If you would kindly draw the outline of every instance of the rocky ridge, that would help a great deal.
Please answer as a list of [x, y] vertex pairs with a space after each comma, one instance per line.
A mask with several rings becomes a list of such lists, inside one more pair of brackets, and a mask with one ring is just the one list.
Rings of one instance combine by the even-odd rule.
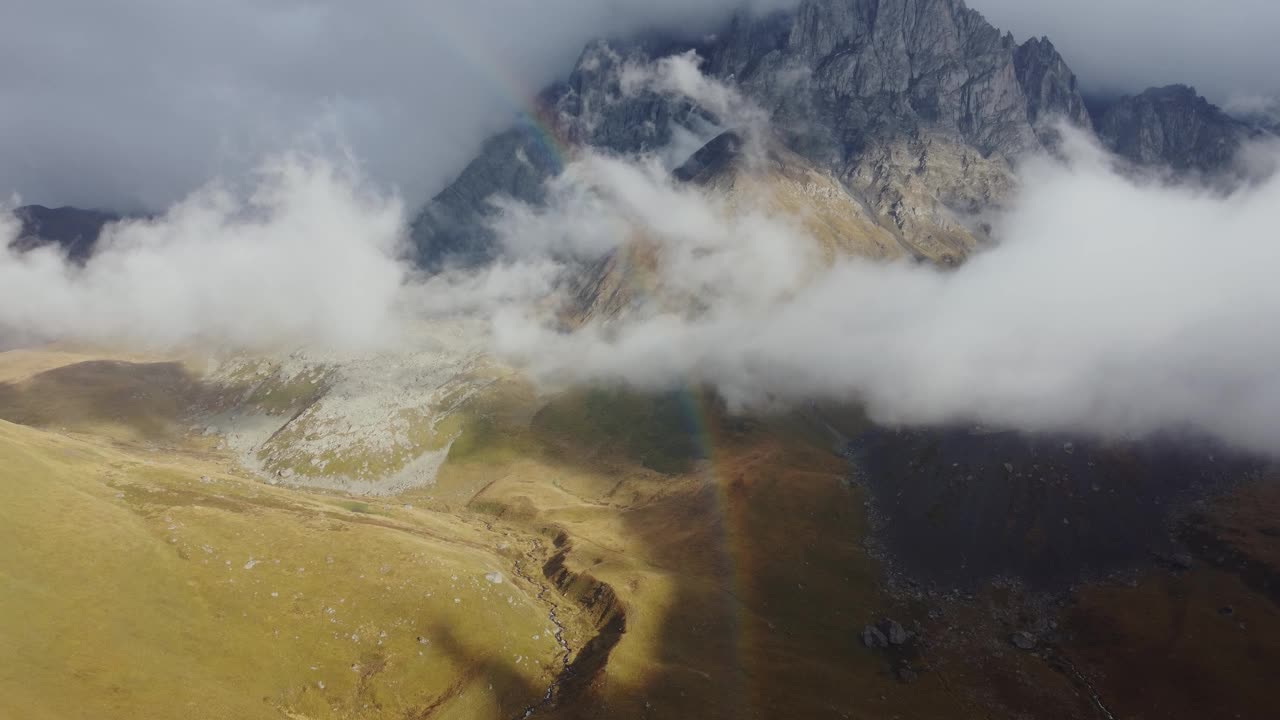
[[[620, 153], [658, 152], [680, 138], [710, 141], [732, 121], [687, 100], [646, 89], [628, 92], [621, 81], [624, 69], [688, 50], [696, 51], [708, 76], [735, 89], [769, 116], [780, 145], [817, 171], [831, 175], [889, 232], [903, 238], [954, 238], [977, 211], [999, 201], [1011, 175], [1010, 160], [1041, 145], [1047, 129], [1058, 118], [1089, 128], [1090, 121], [1074, 75], [1048, 40], [1031, 40], [1021, 46], [959, 0], [883, 0], [805, 0], [794, 11], [734, 17], [722, 32], [699, 41], [592, 42], [566, 81], [547, 90], [539, 100], [540, 120], [522, 123], [491, 140], [455, 183], [429, 203], [414, 225], [413, 236], [425, 264], [436, 265], [449, 258], [466, 262], [491, 256], [495, 250], [486, 219], [496, 211], [488, 200], [496, 194], [535, 203], [541, 199], [541, 182], [560, 171], [555, 152], [547, 150], [546, 133], [552, 133], [570, 148], [590, 146]], [[973, 244], [973, 233], [967, 229], [962, 244]]]
[[1097, 128], [1099, 136], [1105, 145], [1121, 156], [1140, 165], [1166, 166], [1175, 171], [1191, 171], [1212, 172], [1229, 166], [1245, 142], [1262, 132], [1232, 117], [1197, 93], [1194, 88], [1184, 85], [1171, 85], [1165, 87], [1151, 88], [1137, 95], [1126, 96], [1099, 110]]
[[[502, 196], [537, 205], [544, 197], [544, 185], [584, 146], [614, 153], [666, 153], [674, 170], [700, 147], [736, 125], [734, 120], [682, 97], [623, 86], [626, 71], [678, 53], [696, 52], [706, 76], [737, 92], [766, 115], [777, 145], [814, 172], [828, 176], [862, 209], [861, 215], [906, 246], [929, 248], [918, 259], [958, 261], [982, 239], [983, 212], [999, 205], [1013, 182], [1012, 162], [1022, 154], [1055, 147], [1060, 121], [1094, 133], [1105, 146], [1139, 165], [1211, 172], [1226, 168], [1244, 141], [1262, 131], [1232, 118], [1185, 86], [1155, 89], [1102, 106], [1086, 103], [1071, 67], [1047, 37], [1018, 43], [960, 0], [804, 0], [793, 9], [764, 14], [739, 13], [714, 35], [695, 39], [629, 39], [590, 42], [566, 80], [549, 88], [538, 97], [535, 112], [488, 142], [456, 182], [428, 203], [413, 225], [412, 238], [424, 266], [481, 262], [501, 252], [489, 222], [498, 210], [490, 200]], [[701, 167], [698, 183], [715, 187], [713, 173], [737, 169]]]

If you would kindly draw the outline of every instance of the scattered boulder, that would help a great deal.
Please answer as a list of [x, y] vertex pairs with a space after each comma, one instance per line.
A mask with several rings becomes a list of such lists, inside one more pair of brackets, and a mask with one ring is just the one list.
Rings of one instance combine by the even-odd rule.
[[1036, 639], [1027, 632], [1020, 631], [1013, 633], [1010, 637], [1010, 642], [1016, 647], [1022, 650], [1033, 650], [1036, 646]]
[[908, 634], [904, 627], [896, 621], [891, 619], [887, 619], [884, 624], [888, 641], [891, 644], [897, 646], [905, 644], [908, 639]]
[[486, 574], [484, 576], [487, 581], [495, 585], [503, 583], [503, 575], [499, 572], [495, 571]]
[[863, 642], [866, 647], [874, 649], [888, 647], [889, 641], [881, 630], [873, 625], [867, 625], [864, 629], [862, 635]]
[[918, 673], [908, 665], [904, 665], [895, 670], [895, 675], [899, 682], [906, 684], [914, 683], [919, 677]]

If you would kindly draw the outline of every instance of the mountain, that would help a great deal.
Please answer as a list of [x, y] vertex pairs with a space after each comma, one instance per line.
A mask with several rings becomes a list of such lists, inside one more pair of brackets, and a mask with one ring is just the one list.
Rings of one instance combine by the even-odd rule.
[[[625, 92], [620, 79], [625, 68], [689, 50], [697, 51], [707, 75], [733, 87], [769, 115], [780, 146], [820, 174], [828, 174], [873, 221], [897, 238], [949, 246], [953, 257], [974, 246], [977, 213], [1000, 200], [1011, 179], [1011, 159], [1052, 141], [1052, 122], [1059, 117], [1084, 128], [1092, 126], [1073, 73], [1049, 41], [1036, 38], [1020, 45], [959, 0], [806, 0], [794, 9], [765, 15], [739, 14], [716, 35], [694, 41], [652, 39], [593, 42], [585, 49], [567, 80], [543, 92], [531, 117], [489, 141], [460, 177], [427, 205], [413, 225], [413, 239], [424, 264], [435, 267], [445, 261], [476, 262], [494, 255], [493, 236], [485, 221], [496, 211], [488, 200], [498, 194], [533, 203], [541, 200], [542, 182], [560, 171], [565, 155], [585, 145], [621, 153], [658, 151], [677, 137], [715, 138], [733, 118], [718, 117], [706, 108], [647, 89]], [[568, 148], [559, 153], [549, 136]]]
[[119, 221], [122, 217], [109, 212], [71, 207], [48, 208], [40, 205], [30, 205], [17, 208], [13, 212], [22, 225], [19, 235], [12, 243], [12, 247], [24, 251], [50, 244], [60, 247], [73, 261], [82, 262], [90, 256], [104, 225]]
[[1140, 165], [1166, 166], [1176, 171], [1198, 170], [1208, 172], [1221, 169], [1233, 161], [1242, 144], [1260, 131], [1226, 113], [1186, 85], [1170, 85], [1164, 87], [1150, 88], [1139, 94], [1124, 97], [1097, 109], [1097, 132], [1103, 143], [1114, 152]]
[[[883, 427], [841, 396], [753, 412], [696, 383], [702, 370], [667, 392], [606, 382], [562, 387], [495, 357], [490, 314], [412, 312], [399, 342], [364, 349], [284, 346], [244, 353], [200, 341], [167, 350], [51, 345], [0, 352], [0, 571], [0, 634], [13, 661], [0, 663], [0, 717], [578, 720], [884, 718], [1247, 718], [1272, 716], [1280, 664], [1280, 493], [1275, 466], [1182, 433], [1131, 441], [1013, 432], [960, 421], [941, 427]], [[607, 343], [615, 315], [724, 308], [749, 293], [715, 298], [721, 272], [754, 296], [777, 297], [844, 256], [951, 267], [985, 242], [985, 212], [1011, 195], [1017, 156], [1058, 147], [1061, 117], [1147, 164], [1214, 167], [1232, 157], [1209, 152], [1219, 119], [1193, 91], [1088, 105], [1068, 64], [1046, 37], [1017, 43], [957, 0], [808, 0], [785, 12], [735, 17], [712, 37], [651, 36], [589, 43], [566, 78], [540, 95], [536, 108], [500, 135], [417, 217], [413, 230], [423, 264], [480, 263], [501, 251], [488, 224], [496, 194], [535, 204], [563, 199], [553, 178], [577, 160], [667, 194], [606, 226], [624, 236], [563, 280], [572, 302], [547, 306], [569, 327], [591, 321]], [[24, 208], [24, 248], [52, 242], [83, 261], [110, 213]], [[676, 250], [718, 262], [715, 274], [668, 272], [666, 237], [641, 218], [682, 213], [695, 194], [700, 237]], [[796, 282], [777, 287], [723, 248], [755, 252]], [[947, 345], [963, 323], [936, 333], [927, 373], [955, 374]], [[657, 172], [587, 155], [590, 147], [609, 155], [654, 152]], [[831, 367], [885, 360], [846, 352], [831, 344]], [[1004, 328], [1017, 359], [1061, 349], [1034, 347]], [[666, 340], [628, 358], [640, 367], [649, 352], [689, 352]], [[812, 311], [804, 318], [840, 334], [843, 324]], [[909, 288], [873, 302], [910, 305]], [[1001, 333], [1001, 313], [971, 319]], [[690, 50], [714, 84], [692, 76]], [[788, 245], [755, 244], [756, 229]]]

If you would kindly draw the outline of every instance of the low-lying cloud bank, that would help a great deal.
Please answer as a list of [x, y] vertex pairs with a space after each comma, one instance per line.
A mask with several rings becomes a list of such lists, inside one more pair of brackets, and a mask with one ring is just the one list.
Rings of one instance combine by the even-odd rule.
[[[545, 383], [618, 382], [655, 391], [691, 383], [715, 386], [736, 408], [761, 409], [821, 400], [861, 402], [886, 423], [978, 422], [1011, 428], [1135, 437], [1167, 429], [1194, 429], [1251, 450], [1275, 454], [1280, 446], [1280, 303], [1280, 247], [1275, 240], [1280, 193], [1275, 147], [1251, 147], [1248, 166], [1272, 172], [1230, 193], [1196, 184], [1172, 184], [1123, 172], [1090, 139], [1066, 129], [1063, 159], [1031, 158], [1020, 169], [1020, 190], [993, 230], [998, 242], [955, 270], [844, 259], [825, 266], [797, 218], [732, 203], [673, 181], [660, 157], [622, 158], [585, 151], [551, 186], [545, 208], [506, 202], [494, 224], [507, 252], [490, 268], [421, 277], [402, 260], [405, 217], [399, 198], [371, 187], [346, 163], [291, 156], [265, 166], [247, 191], [213, 183], [155, 220], [127, 222], [108, 229], [98, 252], [80, 269], [49, 248], [26, 254], [0, 253], [0, 340], [6, 335], [173, 344], [192, 342], [275, 349], [292, 345], [375, 347], [409, 343], [405, 327], [429, 317], [463, 313], [491, 318], [492, 351]], [[557, 297], [569, 277], [631, 243], [643, 243], [668, 303], [650, 303], [603, 322], [565, 331], [556, 321]], [[707, 94], [739, 113], [735, 98], [686, 73], [688, 58], [634, 74], [631, 81], [696, 96]]]
[[[1275, 175], [1227, 195], [1201, 186], [1164, 184], [1123, 174], [1090, 139], [1069, 132], [1065, 161], [1036, 158], [1021, 168], [1021, 191], [994, 231], [1000, 243], [951, 272], [915, 265], [842, 260], [814, 280], [747, 243], [706, 244], [680, 257], [694, 258], [692, 267], [673, 260], [662, 267], [667, 277], [698, 278], [698, 270], [714, 265], [729, 271], [718, 275], [706, 309], [696, 315], [669, 313], [561, 333], [510, 307], [498, 315], [496, 339], [501, 352], [521, 360], [535, 376], [556, 382], [619, 381], [654, 390], [684, 383], [710, 383], [735, 405], [747, 408], [832, 399], [864, 402], [874, 417], [888, 423], [978, 422], [1027, 430], [1070, 431], [1134, 438], [1167, 429], [1194, 429], [1255, 451], [1274, 453], [1280, 446], [1280, 341], [1272, 331], [1280, 321], [1280, 246], [1275, 241], [1280, 181]], [[649, 239], [671, 248], [686, 248], [713, 233], [694, 229], [703, 219], [679, 207], [695, 195], [649, 173], [653, 186], [643, 189], [596, 174], [619, 217], [644, 219]], [[776, 222], [768, 247], [807, 247], [796, 226]], [[561, 212], [560, 227], [582, 227], [577, 205], [569, 204]], [[1275, 157], [1273, 147], [1250, 150]]]
[[[394, 330], [393, 315], [408, 269], [399, 259], [403, 237], [403, 206], [398, 197], [369, 188], [347, 164], [290, 154], [261, 166], [249, 186], [239, 189], [222, 182], [211, 183], [155, 219], [126, 221], [105, 228], [96, 251], [83, 268], [69, 262], [51, 245], [23, 254], [0, 249], [0, 337], [89, 340], [164, 345], [199, 342], [255, 347], [277, 347], [300, 343], [367, 345], [387, 340]], [[0, 227], [0, 242], [6, 248], [19, 229], [6, 211], [7, 227]]]

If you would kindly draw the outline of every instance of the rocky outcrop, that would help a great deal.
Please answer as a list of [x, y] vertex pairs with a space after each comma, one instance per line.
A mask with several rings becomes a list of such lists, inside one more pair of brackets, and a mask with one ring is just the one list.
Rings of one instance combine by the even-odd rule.
[[497, 210], [493, 199], [503, 197], [534, 204], [543, 201], [545, 180], [559, 174], [576, 149], [587, 146], [631, 154], [669, 146], [676, 126], [707, 134], [714, 121], [699, 108], [644, 89], [625, 96], [619, 83], [626, 58], [638, 61], [662, 56], [666, 47], [636, 43], [616, 49], [601, 40], [587, 45], [568, 80], [546, 90], [535, 102], [535, 112], [522, 116], [513, 128], [490, 139], [457, 180], [429, 202], [411, 226], [411, 236], [421, 264], [432, 269], [447, 263], [470, 264], [490, 259], [497, 250], [489, 220]]
[[1061, 119], [1080, 127], [1090, 128], [1092, 124], [1083, 98], [1079, 90], [1077, 78], [1047, 37], [1029, 39], [1017, 48], [1014, 57], [1015, 69], [1019, 84], [1025, 94], [1027, 102], [1026, 111], [1029, 122], [1043, 133], [1054, 121]]
[[[965, 194], [991, 196], [1004, 194], [1004, 173], [984, 164], [978, 152], [950, 143], [925, 141], [885, 148], [896, 155], [876, 156], [866, 164], [868, 176], [850, 176], [847, 182], [785, 147], [775, 136], [750, 139], [728, 130], [705, 145], [672, 173], [676, 181], [692, 186], [726, 214], [726, 224], [742, 210], [789, 216], [805, 230], [795, 238], [813, 245], [796, 251], [813, 261], [810, 271], [816, 273], [839, 258], [858, 257], [880, 260], [911, 260], [945, 266], [959, 262], [980, 243], [981, 229], [950, 218], [952, 214], [937, 198], [942, 195], [959, 207]], [[589, 320], [609, 320], [632, 310], [698, 314], [699, 300], [665, 284], [660, 250], [638, 226], [627, 244], [570, 278], [571, 301], [560, 319], [571, 327]], [[878, 188], [871, 202], [863, 200], [866, 188]], [[904, 163], [910, 169], [900, 173], [896, 168]]]
[[[495, 211], [489, 199], [499, 194], [537, 203], [541, 184], [575, 148], [588, 145], [623, 153], [660, 150], [678, 137], [711, 140], [727, 122], [695, 104], [645, 89], [622, 88], [621, 69], [629, 62], [645, 62], [693, 48], [705, 61], [704, 72], [731, 86], [768, 113], [780, 143], [819, 172], [828, 172], [846, 186], [896, 235], [926, 237], [950, 246], [972, 209], [998, 201], [1000, 189], [1008, 185], [1009, 158], [1041, 146], [1046, 124], [1058, 116], [1087, 127], [1089, 120], [1070, 69], [1047, 40], [1033, 40], [1020, 46], [959, 0], [805, 0], [794, 9], [763, 15], [739, 15], [718, 34], [695, 43], [649, 39], [642, 42], [591, 43], [567, 80], [539, 98], [539, 119], [494, 138], [455, 183], [429, 203], [413, 227], [413, 238], [426, 265], [447, 259], [480, 260], [494, 253], [486, 219]], [[913, 168], [932, 165], [941, 171], [954, 160], [955, 170], [918, 176]], [[962, 190], [957, 183], [977, 177], [979, 191]]]
[[1220, 170], [1230, 165], [1242, 145], [1255, 131], [1244, 123], [1229, 116], [1186, 85], [1172, 85], [1149, 89], [1138, 95], [1123, 97], [1098, 111], [1097, 131], [1102, 142], [1115, 153], [1140, 165], [1169, 167], [1176, 171], [1196, 170], [1208, 172]]
[[37, 205], [18, 207], [13, 212], [21, 224], [21, 230], [11, 246], [19, 252], [50, 244], [57, 245], [73, 262], [83, 262], [91, 255], [104, 226], [120, 220], [120, 216], [108, 212], [71, 207], [49, 208]]
[[525, 202], [536, 203], [543, 199], [545, 179], [561, 171], [561, 161], [553, 146], [547, 145], [539, 135], [537, 123], [526, 120], [519, 125], [488, 140], [475, 160], [468, 165], [459, 178], [433, 199], [414, 221], [411, 227], [419, 262], [426, 267], [435, 268], [446, 262], [476, 263], [489, 259], [496, 250], [493, 233], [486, 220], [496, 209], [490, 201], [497, 193]]
[[[709, 67], [718, 77], [731, 78], [771, 113], [778, 124], [794, 131], [799, 151], [833, 163], [854, 163], [865, 146], [883, 138], [924, 131], [952, 136], [988, 155], [999, 153], [1009, 156], [1037, 146], [1027, 109], [1080, 115], [1071, 106], [1084, 104], [1069, 81], [1057, 93], [1034, 87], [1035, 103], [1029, 102], [1014, 59], [1018, 48], [1011, 35], [1002, 33], [959, 0], [806, 0], [793, 14], [762, 19], [738, 18], [713, 49]], [[1036, 62], [1053, 67], [1051, 45]], [[1051, 75], [1027, 75], [1038, 83]]]

